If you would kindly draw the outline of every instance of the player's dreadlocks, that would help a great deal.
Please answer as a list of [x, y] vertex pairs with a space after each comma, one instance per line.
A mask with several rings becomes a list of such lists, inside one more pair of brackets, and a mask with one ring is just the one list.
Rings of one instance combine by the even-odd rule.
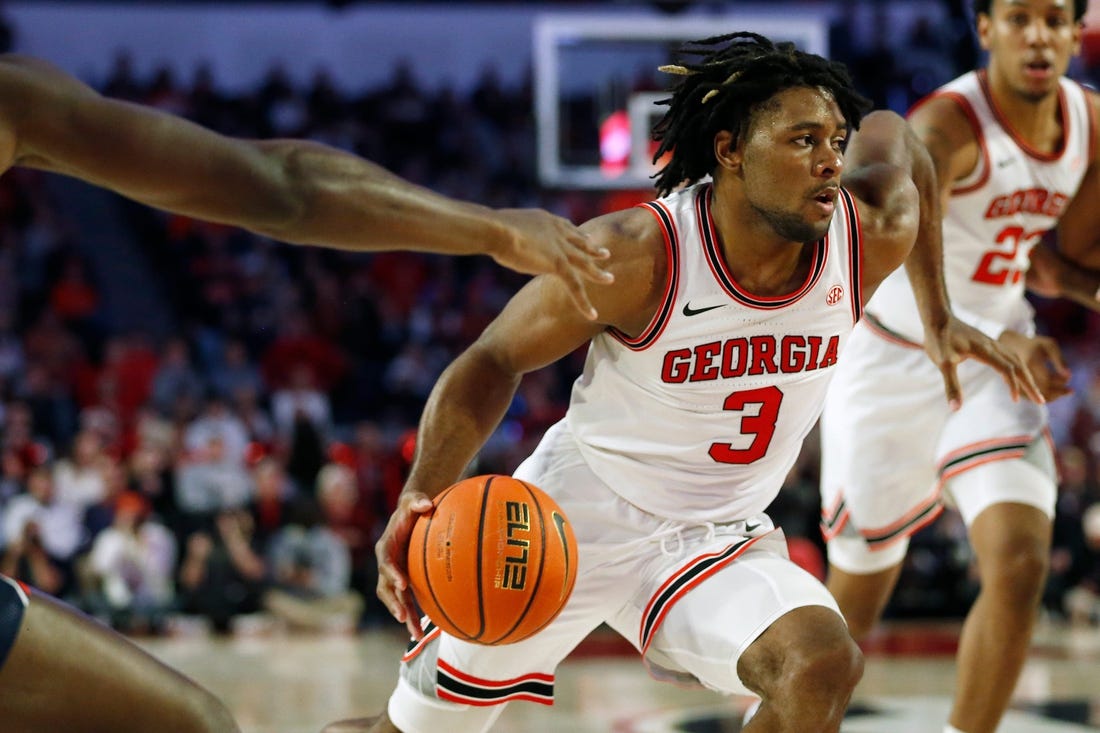
[[[976, 16], [981, 14], [992, 15], [993, 0], [973, 0], [973, 8]], [[1086, 12], [1088, 4], [1088, 0], [1074, 0], [1074, 22], [1080, 22], [1084, 16]]]
[[849, 126], [854, 130], [872, 104], [855, 90], [844, 66], [816, 55], [800, 51], [791, 43], [775, 43], [756, 33], [740, 32], [687, 43], [676, 52], [680, 55], [697, 57], [699, 61], [660, 67], [663, 71], [681, 76], [670, 98], [662, 101], [669, 109], [653, 129], [653, 139], [660, 143], [653, 162], [672, 150], [671, 161], [655, 175], [658, 195], [665, 196], [682, 183], [692, 183], [713, 172], [717, 164], [713, 151], [713, 139], [720, 130], [731, 130], [738, 141], [746, 134], [751, 117], [759, 105], [785, 89], [805, 86], [825, 89], [832, 95]]

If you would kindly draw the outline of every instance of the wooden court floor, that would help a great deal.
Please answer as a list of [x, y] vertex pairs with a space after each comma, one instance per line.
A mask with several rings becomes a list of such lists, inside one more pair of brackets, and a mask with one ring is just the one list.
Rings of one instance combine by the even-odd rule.
[[[245, 733], [316, 733], [328, 720], [374, 713], [383, 707], [396, 677], [397, 661], [406, 643], [400, 628], [337, 636], [296, 636], [281, 634], [258, 636], [175, 638], [140, 641], [146, 649], [218, 693], [232, 708]], [[689, 690], [651, 680], [630, 650], [609, 632], [597, 632], [558, 670], [554, 707], [513, 702], [493, 731], [501, 733], [555, 732], [582, 733], [737, 733], [746, 699], [720, 697], [705, 691]], [[940, 733], [948, 711], [957, 627], [951, 624], [910, 624], [884, 627], [868, 645], [866, 670], [841, 733]], [[1046, 624], [1039, 631], [1009, 714], [998, 733], [1068, 733], [1100, 730], [1100, 629], [1072, 629]]]

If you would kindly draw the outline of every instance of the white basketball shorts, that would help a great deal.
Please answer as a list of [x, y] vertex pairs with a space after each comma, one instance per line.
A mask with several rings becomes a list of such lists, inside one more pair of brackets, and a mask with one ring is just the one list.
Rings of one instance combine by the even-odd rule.
[[647, 514], [619, 497], [587, 468], [564, 422], [550, 429], [534, 453], [514, 474], [550, 493], [572, 523], [578, 541], [579, 567], [574, 593], [558, 618], [534, 637], [506, 646], [483, 646], [460, 641], [433, 627], [403, 658], [400, 682], [388, 705], [389, 718], [405, 733], [471, 732], [487, 730], [508, 701], [523, 700], [552, 705], [555, 666], [592, 631], [605, 622], [635, 645], [654, 677], [702, 685], [724, 693], [747, 693], [736, 672], [737, 661], [746, 648], [777, 619], [800, 606], [825, 606], [839, 613], [834, 600], [820, 582], [788, 559], [783, 535], [764, 514], [726, 525], [686, 525]]
[[956, 506], [968, 527], [983, 510], [996, 503], [1012, 502], [1033, 505], [1053, 517], [1056, 482], [1045, 408], [1023, 398], [1015, 403], [1002, 377], [990, 367], [970, 359], [957, 367], [964, 398], [961, 410], [952, 413], [945, 397], [942, 375], [920, 346], [896, 336], [868, 316], [854, 331], [839, 362], [822, 414], [822, 530], [829, 543], [829, 562], [847, 572], [872, 573], [895, 565], [903, 559], [910, 535], [937, 517], [946, 501]]

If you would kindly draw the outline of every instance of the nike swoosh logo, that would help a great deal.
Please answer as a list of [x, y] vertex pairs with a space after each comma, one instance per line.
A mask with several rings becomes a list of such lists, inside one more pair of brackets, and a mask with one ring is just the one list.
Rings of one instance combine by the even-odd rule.
[[[571, 559], [569, 551], [569, 545], [565, 531], [566, 518], [556, 511], [552, 513], [552, 518], [562, 544], [564, 563], [565, 567], [564, 578], [566, 581], [570, 576], [570, 569]], [[564, 596], [568, 589], [567, 585], [563, 587], [562, 595]]]
[[745, 529], [746, 532], [752, 532], [759, 528], [762, 524], [757, 523], [755, 524], [746, 524]]
[[690, 303], [686, 303], [682, 310], [683, 315], [689, 317], [697, 315], [705, 312], [724, 307], [726, 304], [721, 304], [695, 309], [691, 308]]

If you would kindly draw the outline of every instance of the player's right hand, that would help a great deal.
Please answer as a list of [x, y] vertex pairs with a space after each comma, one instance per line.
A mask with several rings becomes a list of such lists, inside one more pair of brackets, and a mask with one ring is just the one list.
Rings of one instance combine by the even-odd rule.
[[375, 548], [379, 571], [376, 594], [397, 621], [404, 623], [414, 639], [420, 640], [422, 633], [413, 595], [409, 587], [407, 567], [408, 546], [413, 526], [418, 516], [431, 511], [433, 507], [431, 500], [423, 492], [407, 491], [400, 495], [397, 506]]
[[499, 264], [525, 274], [551, 274], [563, 281], [578, 308], [592, 321], [599, 316], [588, 296], [586, 282], [605, 284], [613, 282], [613, 275], [599, 265], [597, 261], [609, 259], [610, 253], [606, 248], [597, 246], [579, 229], [566, 219], [539, 209], [502, 209], [495, 212], [496, 218], [512, 232], [510, 246], [490, 254]]
[[1016, 351], [1009, 348], [952, 315], [940, 330], [933, 332], [926, 328], [924, 348], [927, 354], [940, 370], [943, 377], [946, 396], [952, 410], [958, 410], [962, 403], [963, 395], [957, 372], [957, 364], [968, 358], [973, 358], [986, 364], [1000, 373], [1010, 390], [1013, 401], [1023, 396], [1038, 403], [1043, 403], [1045, 399], [1026, 360]]

